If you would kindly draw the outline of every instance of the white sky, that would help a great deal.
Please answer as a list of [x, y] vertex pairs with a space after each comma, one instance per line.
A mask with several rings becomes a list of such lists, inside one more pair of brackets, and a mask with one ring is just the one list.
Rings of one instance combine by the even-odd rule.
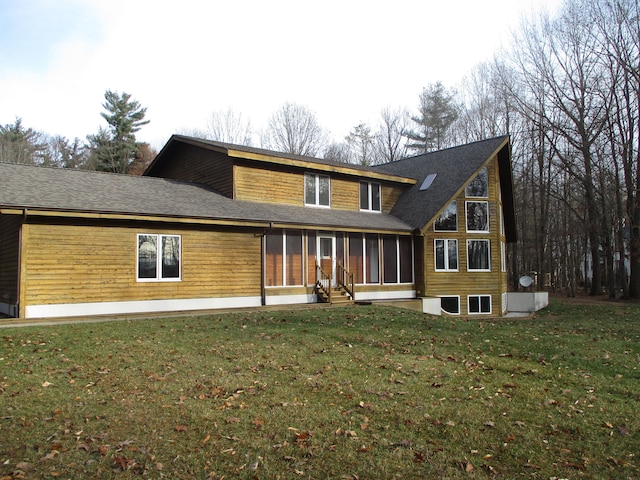
[[439, 81], [454, 88], [476, 64], [489, 60], [503, 47], [507, 47], [522, 18], [546, 8], [555, 8], [561, 0], [183, 0], [0, 0], [0, 125], [11, 124], [20, 116], [25, 127], [80, 140], [106, 124], [100, 115], [106, 89], [129, 93], [146, 108], [149, 122], [136, 136], [159, 150], [171, 134], [190, 129], [204, 129], [211, 112], [231, 109], [250, 119], [254, 132], [263, 128], [272, 114], [287, 101], [304, 105], [316, 113], [319, 122], [339, 142], [359, 122], [377, 123], [382, 107], [417, 109], [418, 95], [426, 85]]

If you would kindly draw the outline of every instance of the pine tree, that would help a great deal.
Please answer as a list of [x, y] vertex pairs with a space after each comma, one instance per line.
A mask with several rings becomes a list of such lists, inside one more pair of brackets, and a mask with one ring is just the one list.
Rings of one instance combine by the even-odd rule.
[[445, 88], [441, 81], [424, 88], [420, 96], [419, 114], [410, 118], [418, 125], [416, 129], [408, 131], [406, 135], [408, 139], [407, 148], [418, 150], [424, 153], [444, 148], [448, 146], [447, 132], [458, 116], [458, 110], [454, 101], [454, 95]]
[[147, 108], [142, 108], [139, 102], [131, 99], [131, 94], [125, 93], [119, 94], [108, 89], [105, 93], [105, 102], [102, 106], [107, 111], [100, 114], [107, 121], [108, 125], [106, 129], [101, 127], [96, 135], [87, 136], [92, 156], [92, 162], [96, 170], [117, 173], [126, 173], [135, 159], [141, 144], [136, 141], [135, 133], [139, 131], [141, 127], [149, 123], [149, 120], [144, 120]]

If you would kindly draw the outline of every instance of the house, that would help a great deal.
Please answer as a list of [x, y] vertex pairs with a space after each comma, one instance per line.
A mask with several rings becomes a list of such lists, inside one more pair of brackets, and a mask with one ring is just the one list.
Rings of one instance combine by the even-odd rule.
[[141, 177], [0, 163], [0, 313], [26, 318], [211, 309], [290, 304], [424, 298], [425, 312], [469, 315], [498, 315], [507, 311], [506, 243], [516, 240], [509, 137], [505, 136], [430, 153], [375, 167], [365, 167], [174, 135]]

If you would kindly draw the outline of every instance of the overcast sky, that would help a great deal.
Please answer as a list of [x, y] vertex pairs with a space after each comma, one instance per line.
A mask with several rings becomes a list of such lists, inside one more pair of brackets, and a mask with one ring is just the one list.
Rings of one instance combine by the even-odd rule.
[[21, 117], [25, 127], [80, 140], [106, 124], [100, 115], [105, 89], [129, 93], [145, 107], [150, 123], [139, 132], [137, 138], [159, 149], [172, 133], [205, 127], [211, 112], [231, 109], [250, 119], [254, 131], [265, 127], [269, 117], [286, 102], [296, 102], [315, 112], [319, 122], [338, 141], [360, 122], [376, 123], [383, 107], [417, 109], [418, 95], [424, 86], [439, 81], [454, 88], [475, 65], [489, 59], [510, 41], [510, 36], [524, 18], [546, 8], [554, 10], [561, 0], [316, 0], [0, 0], [0, 125], [9, 124]]

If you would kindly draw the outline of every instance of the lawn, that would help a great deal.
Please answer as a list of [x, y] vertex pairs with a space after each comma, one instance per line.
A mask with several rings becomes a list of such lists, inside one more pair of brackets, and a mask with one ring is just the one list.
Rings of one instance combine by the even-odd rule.
[[227, 478], [268, 479], [517, 478], [556, 479], [640, 478], [640, 305], [597, 303], [586, 306], [555, 301], [533, 319], [473, 319], [433, 317], [406, 310], [377, 306], [246, 312], [202, 316], [0, 329], [0, 478]]

